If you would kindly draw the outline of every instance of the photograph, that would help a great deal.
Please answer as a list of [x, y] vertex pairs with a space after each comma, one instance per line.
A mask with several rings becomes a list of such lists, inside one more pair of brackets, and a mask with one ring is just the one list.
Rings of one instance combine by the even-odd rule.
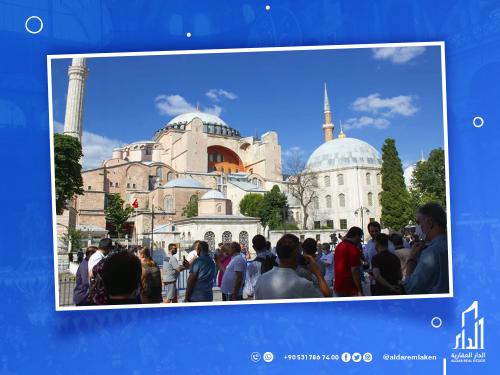
[[56, 310], [70, 310], [311, 302], [324, 302], [453, 297], [446, 103], [445, 52], [444, 42], [379, 44], [75, 54], [47, 56], [51, 158], [55, 299]]

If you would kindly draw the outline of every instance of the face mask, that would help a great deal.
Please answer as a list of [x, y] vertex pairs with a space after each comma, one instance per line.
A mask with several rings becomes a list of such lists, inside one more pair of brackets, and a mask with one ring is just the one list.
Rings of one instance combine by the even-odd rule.
[[426, 234], [423, 232], [421, 227], [420, 224], [417, 224], [415, 228], [415, 234], [423, 241], [425, 241], [426, 237]]

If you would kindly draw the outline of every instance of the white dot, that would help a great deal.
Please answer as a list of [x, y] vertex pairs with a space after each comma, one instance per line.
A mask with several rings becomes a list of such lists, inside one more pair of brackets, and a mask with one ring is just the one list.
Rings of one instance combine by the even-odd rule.
[[191, 32], [189, 32], [185, 35], [189, 38], [192, 36]]
[[437, 317], [433, 317], [431, 321], [431, 323], [432, 327], [436, 328], [440, 328], [442, 326], [442, 322], [441, 318]]
[[[28, 32], [32, 34], [36, 34], [42, 31], [43, 27], [43, 22], [41, 18], [37, 16], [31, 16], [26, 19], [25, 24], [25, 28]], [[38, 26], [38, 29], [31, 29], [29, 26], [30, 23], [33, 26]]]
[[268, 12], [271, 8], [270, 5], [266, 5], [265, 8]]
[[484, 119], [482, 117], [478, 116], [473, 118], [473, 126], [477, 128], [481, 128], [484, 124]]

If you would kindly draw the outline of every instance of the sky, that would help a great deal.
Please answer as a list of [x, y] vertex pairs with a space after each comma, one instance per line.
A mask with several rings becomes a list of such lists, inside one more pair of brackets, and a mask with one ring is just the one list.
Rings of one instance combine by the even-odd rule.
[[[273, 130], [277, 132], [284, 159], [291, 152], [302, 152], [305, 159], [324, 142], [322, 126], [324, 119], [323, 109], [324, 83], [327, 85], [336, 138], [340, 130], [341, 120], [347, 136], [364, 140], [380, 151], [385, 138], [394, 138], [404, 167], [415, 163], [423, 152], [425, 158], [433, 148], [444, 147], [440, 48], [436, 46], [410, 46], [406, 47], [363, 48], [319, 51], [299, 51], [127, 57], [101, 57], [88, 59], [87, 64], [90, 71], [87, 81], [83, 125], [84, 168], [98, 167], [104, 159], [110, 159], [112, 148], [140, 140], [150, 140], [155, 132], [178, 114], [193, 110], [198, 104], [200, 110], [220, 116], [230, 126], [240, 131], [242, 136], [251, 136]], [[56, 132], [61, 129], [64, 118], [68, 80], [67, 69], [70, 64], [70, 59], [52, 60], [53, 113]]]

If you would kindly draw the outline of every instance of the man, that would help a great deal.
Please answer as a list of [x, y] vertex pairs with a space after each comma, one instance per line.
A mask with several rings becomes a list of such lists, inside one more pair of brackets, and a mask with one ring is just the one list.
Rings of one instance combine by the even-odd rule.
[[213, 288], [216, 271], [216, 267], [214, 262], [209, 255], [209, 244], [205, 241], [199, 241], [196, 248], [197, 252], [197, 256], [191, 265], [189, 274], [184, 302], [209, 302], [213, 301]]
[[[302, 277], [312, 282], [315, 287], [322, 293], [324, 297], [331, 297], [331, 292], [328, 287], [322, 290], [319, 282], [317, 278], [310, 270], [307, 264], [299, 264], [296, 269], [297, 274]], [[315, 260], [316, 264], [320, 269], [322, 275], [326, 274], [325, 273], [325, 264], [319, 259], [317, 259], [317, 244], [315, 240], [311, 238], [306, 238], [302, 244], [303, 255], [309, 255]]]
[[424, 242], [417, 242], [413, 247], [407, 263], [407, 272], [409, 276], [404, 284], [404, 288], [408, 294], [424, 294], [445, 293], [449, 293], [448, 254], [446, 228], [447, 218], [444, 210], [438, 203], [428, 203], [418, 208], [416, 216], [416, 231], [419, 236]]
[[393, 233], [390, 237], [391, 242], [395, 245], [395, 255], [399, 258], [401, 266], [402, 277], [404, 281], [407, 277], [407, 263], [411, 253], [411, 249], [407, 248], [404, 243], [403, 237], [397, 233]]
[[334, 286], [334, 292], [339, 297], [363, 296], [360, 273], [361, 269], [361, 253], [358, 247], [360, 245], [363, 235], [362, 229], [358, 227], [351, 227], [347, 233], [342, 239], [342, 241], [336, 248], [334, 256], [334, 271], [335, 275]]
[[223, 301], [227, 301], [242, 300], [243, 288], [243, 281], [245, 280], [246, 272], [246, 260], [241, 255], [241, 248], [238, 242], [232, 242], [228, 250], [231, 257], [231, 260], [226, 268], [222, 279], [221, 290]]
[[198, 256], [198, 254], [197, 247], [200, 241], [198, 240], [196, 240], [193, 244], [190, 251], [189, 251], [187, 256], [184, 260], [188, 263], [186, 264], [182, 264], [187, 268], [191, 267], [190, 266]]
[[[260, 276], [255, 287], [255, 299], [261, 300], [276, 299], [311, 298], [319, 298], [323, 297], [320, 291], [314, 286], [312, 282], [298, 275], [296, 271], [298, 261], [300, 241], [294, 234], [286, 234], [277, 242], [276, 249], [279, 260], [279, 266], [275, 267], [270, 271]], [[303, 254], [310, 270], [318, 280], [321, 290], [328, 289], [320, 269], [312, 257], [307, 254]]]
[[320, 259], [321, 261], [324, 265], [324, 277], [329, 289], [333, 289], [334, 268], [333, 263], [333, 259], [334, 253], [335, 252], [331, 251], [330, 244], [326, 243], [323, 243], [322, 248], [322, 252], [323, 254]]
[[93, 275], [93, 268], [113, 250], [112, 240], [108, 238], [102, 238], [99, 243], [98, 250], [89, 258], [88, 263], [88, 267], [89, 279], [92, 279]]
[[85, 258], [81, 262], [77, 270], [76, 277], [76, 284], [73, 293], [73, 300], [76, 306], [83, 306], [87, 305], [87, 301], [89, 286], [89, 282], [88, 261], [93, 253], [97, 251], [97, 247], [91, 246], [86, 249]]
[[103, 265], [101, 273], [104, 285], [108, 295], [108, 299], [107, 304], [112, 305], [137, 304], [138, 300], [137, 296], [139, 292], [142, 270], [141, 262], [138, 257], [127, 251], [121, 251], [109, 255]]
[[163, 265], [163, 271], [164, 283], [166, 287], [166, 295], [167, 299], [166, 303], [177, 303], [177, 281], [179, 273], [183, 271], [185, 268], [179, 264], [178, 260], [175, 256], [177, 253], [177, 248], [176, 244], [172, 243], [168, 245], [168, 252], [170, 256], [164, 260]]
[[260, 275], [270, 270], [275, 266], [277, 266], [276, 260], [276, 256], [269, 250], [264, 236], [258, 234], [252, 238], [252, 245], [256, 253], [256, 258], [248, 263], [244, 287], [244, 293], [248, 298], [252, 299], [254, 298], [255, 286]]
[[[367, 262], [371, 265], [371, 260], [377, 253], [375, 246], [375, 239], [381, 232], [381, 224], [375, 221], [373, 221], [368, 224], [367, 228], [371, 238], [367, 243], [364, 248], [364, 257]], [[389, 241], [388, 250], [394, 254], [395, 248], [393, 243]]]

